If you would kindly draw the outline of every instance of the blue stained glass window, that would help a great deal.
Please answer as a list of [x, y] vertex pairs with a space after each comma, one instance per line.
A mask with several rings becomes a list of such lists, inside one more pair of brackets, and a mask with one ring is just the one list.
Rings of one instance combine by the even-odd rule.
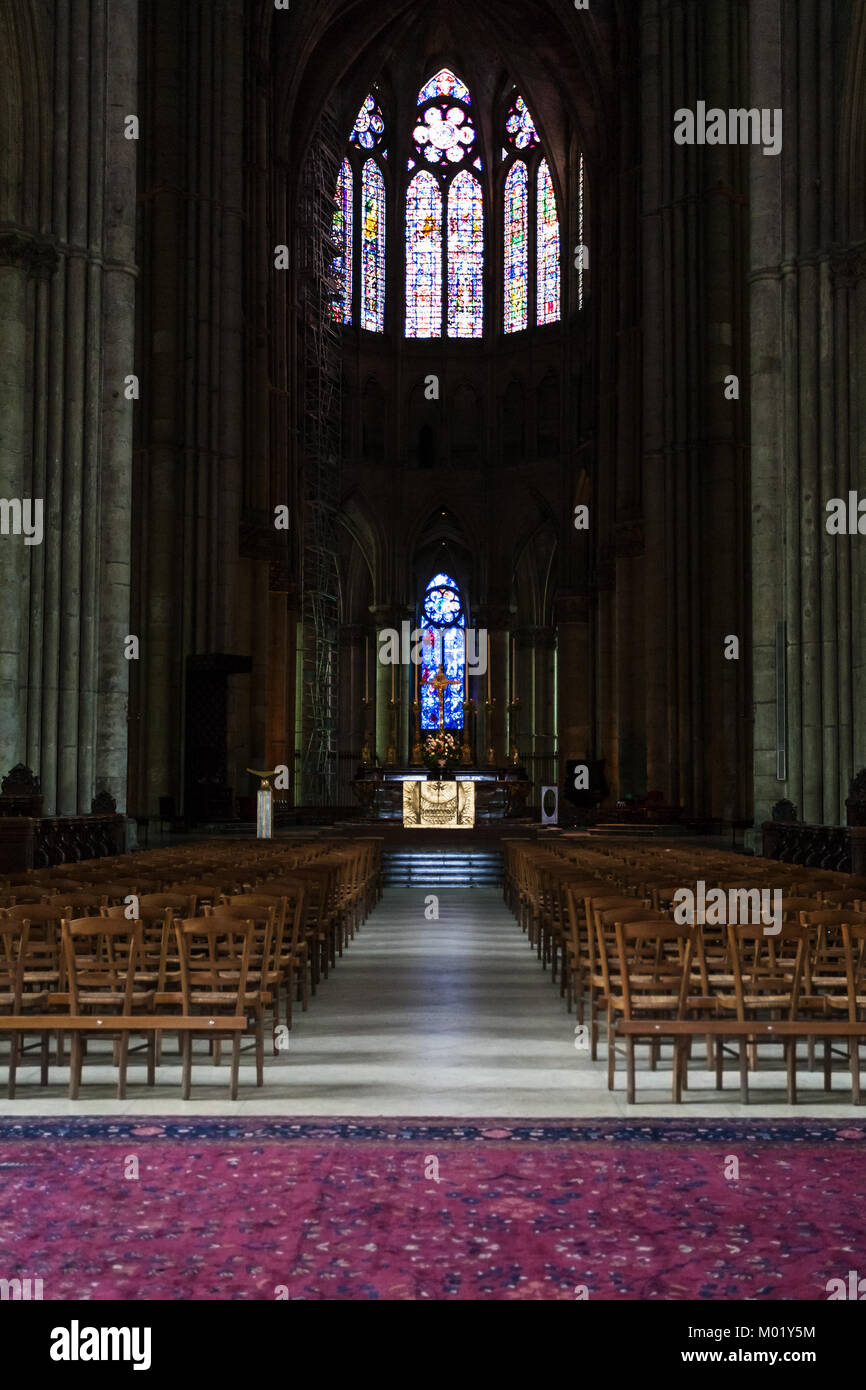
[[437, 97], [453, 97], [470, 105], [470, 95], [467, 87], [449, 69], [443, 69], [426, 83], [419, 94], [417, 104], [421, 105], [428, 100]]
[[433, 338], [441, 336], [442, 300], [442, 196], [436, 178], [428, 171], [420, 171], [407, 188], [406, 221], [406, 336], [412, 338]]
[[446, 688], [444, 700], [444, 728], [451, 730], [462, 730], [464, 722], [463, 707], [465, 695], [465, 615], [458, 586], [450, 576], [440, 572], [430, 580], [426, 588], [423, 609], [421, 681], [421, 730], [439, 729], [440, 708], [438, 691], [429, 684], [442, 666], [446, 678], [453, 683]]
[[483, 334], [483, 290], [484, 224], [482, 191], [479, 181], [465, 169], [452, 181], [448, 196], [448, 336], [452, 338], [480, 338]]
[[528, 325], [528, 176], [526, 165], [518, 160], [510, 170], [505, 183], [505, 255], [504, 322], [505, 332], [510, 333], [526, 329]]
[[352, 324], [353, 266], [352, 262], [353, 242], [353, 175], [349, 160], [345, 159], [340, 169], [335, 196], [335, 208], [333, 222], [333, 240], [340, 249], [334, 260], [334, 275], [339, 283], [338, 295], [332, 306], [333, 317], [338, 323]]
[[540, 326], [560, 320], [560, 233], [554, 186], [547, 161], [543, 158], [538, 168], [537, 187], [537, 321]]
[[361, 272], [361, 323], [363, 328], [375, 332], [384, 331], [386, 230], [385, 191], [384, 177], [373, 158], [365, 161], [362, 177]]

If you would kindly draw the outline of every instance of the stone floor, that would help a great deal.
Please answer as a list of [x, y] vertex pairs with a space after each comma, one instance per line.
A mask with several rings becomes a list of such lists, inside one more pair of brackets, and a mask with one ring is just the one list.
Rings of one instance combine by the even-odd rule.
[[[425, 918], [429, 897], [421, 888], [390, 888], [304, 1014], [297, 1008], [287, 1051], [267, 1057], [264, 1088], [255, 1088], [251, 1056], [245, 1052], [239, 1101], [228, 1100], [227, 1068], [216, 1068], [204, 1054], [194, 1068], [192, 1101], [184, 1103], [179, 1094], [180, 1070], [170, 1037], [155, 1089], [148, 1089], [132, 1065], [127, 1100], [115, 1100], [112, 1070], [88, 1056], [80, 1101], [66, 1099], [67, 1072], [53, 1068], [50, 1087], [41, 1089], [34, 1068], [20, 1069], [18, 1099], [10, 1102], [0, 1094], [0, 1111], [9, 1114], [262, 1114], [308, 1116], [548, 1117], [693, 1115], [700, 1116], [789, 1115], [780, 1059], [753, 1074], [754, 1100], [747, 1108], [739, 1103], [737, 1064], [731, 1057], [725, 1093], [719, 1094], [698, 1054], [690, 1067], [690, 1087], [680, 1108], [670, 1103], [670, 1070], [648, 1071], [645, 1050], [639, 1050], [637, 1104], [628, 1107], [624, 1094], [624, 1063], [620, 1061], [615, 1092], [607, 1091], [604, 1055], [595, 1063], [574, 1045], [575, 1021], [502, 901], [498, 888], [438, 889], [439, 920]], [[794, 1114], [832, 1117], [862, 1114], [848, 1102], [847, 1067], [840, 1061], [833, 1095], [824, 1094], [820, 1073], [800, 1069], [800, 1100]]]

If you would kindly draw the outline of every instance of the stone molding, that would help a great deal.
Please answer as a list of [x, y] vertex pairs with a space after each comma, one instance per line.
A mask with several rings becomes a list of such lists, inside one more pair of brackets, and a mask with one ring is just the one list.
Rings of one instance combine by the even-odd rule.
[[49, 279], [61, 261], [56, 247], [52, 241], [29, 234], [18, 229], [0, 229], [0, 265], [17, 267], [37, 279]]

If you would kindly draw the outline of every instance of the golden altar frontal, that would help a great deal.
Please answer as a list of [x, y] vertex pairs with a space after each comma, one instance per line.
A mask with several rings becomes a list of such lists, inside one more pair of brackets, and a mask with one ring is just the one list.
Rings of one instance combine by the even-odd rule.
[[432, 781], [412, 780], [403, 783], [403, 824], [405, 828], [473, 828], [475, 823], [475, 784], [471, 781]]

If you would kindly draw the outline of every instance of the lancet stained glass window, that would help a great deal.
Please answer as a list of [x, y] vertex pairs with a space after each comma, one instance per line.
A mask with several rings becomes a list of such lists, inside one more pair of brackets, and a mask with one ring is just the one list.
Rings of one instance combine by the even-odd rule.
[[437, 573], [426, 586], [422, 617], [421, 710], [421, 726], [424, 731], [439, 729], [439, 692], [429, 684], [442, 666], [447, 680], [454, 682], [445, 689], [444, 704], [444, 728], [457, 731], [463, 728], [463, 709], [465, 686], [465, 615], [458, 585], [447, 573]]
[[441, 336], [442, 298], [442, 195], [436, 179], [431, 172], [424, 170], [417, 174], [408, 187], [406, 209], [406, 336], [412, 338], [432, 338]]
[[369, 331], [380, 332], [384, 331], [386, 228], [385, 189], [384, 178], [376, 162], [371, 158], [364, 163], [362, 179], [361, 267], [362, 284], [361, 326]]
[[560, 320], [561, 284], [560, 247], [560, 232], [554, 187], [547, 160], [543, 158], [538, 169], [537, 184], [537, 321], [540, 326]]
[[469, 171], [463, 171], [452, 181], [448, 196], [448, 336], [452, 338], [480, 338], [483, 334], [483, 275], [484, 241], [483, 204], [481, 185]]
[[353, 266], [352, 262], [353, 244], [353, 175], [349, 160], [345, 158], [338, 176], [333, 223], [333, 239], [340, 250], [334, 261], [334, 274], [340, 286], [339, 294], [332, 307], [333, 318], [339, 323], [352, 324], [352, 312]]
[[528, 327], [528, 173], [524, 161], [518, 161], [512, 167], [505, 182], [505, 242], [504, 325], [506, 334], [523, 330]]

